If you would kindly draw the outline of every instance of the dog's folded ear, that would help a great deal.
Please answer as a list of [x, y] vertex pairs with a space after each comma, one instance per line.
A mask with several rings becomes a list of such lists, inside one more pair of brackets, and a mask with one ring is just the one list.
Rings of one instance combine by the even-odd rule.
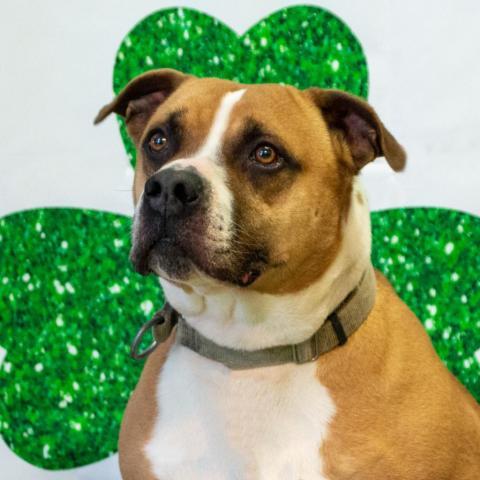
[[149, 71], [131, 80], [119, 94], [119, 95], [101, 109], [94, 120], [94, 124], [97, 124], [104, 120], [109, 114], [115, 113], [125, 118], [127, 126], [130, 135], [135, 140], [141, 133], [145, 124], [156, 109], [168, 96], [186, 80], [191, 77], [176, 70], [170, 69], [159, 69]]
[[313, 101], [320, 110], [331, 132], [340, 140], [347, 144], [353, 164], [353, 168], [357, 173], [364, 165], [383, 155], [393, 170], [400, 171], [406, 166], [406, 153], [402, 147], [385, 127], [372, 107], [365, 101], [355, 96], [342, 91], [316, 88], [310, 88], [304, 91]]

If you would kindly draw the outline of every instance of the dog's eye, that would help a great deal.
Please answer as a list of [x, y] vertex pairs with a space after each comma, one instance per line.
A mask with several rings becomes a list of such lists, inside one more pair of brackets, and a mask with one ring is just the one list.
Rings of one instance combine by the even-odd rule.
[[256, 147], [256, 148], [252, 154], [252, 159], [263, 166], [272, 167], [279, 164], [280, 158], [275, 148], [267, 144], [263, 144]]
[[165, 148], [168, 142], [168, 140], [164, 132], [162, 131], [158, 131], [151, 135], [151, 136], [148, 142], [148, 146], [151, 151], [155, 153], [159, 152]]

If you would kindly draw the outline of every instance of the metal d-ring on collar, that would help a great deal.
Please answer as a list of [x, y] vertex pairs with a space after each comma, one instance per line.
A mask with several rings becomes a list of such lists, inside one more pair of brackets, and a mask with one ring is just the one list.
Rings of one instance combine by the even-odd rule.
[[[140, 328], [135, 337], [131, 345], [130, 354], [131, 357], [138, 360], [146, 357], [156, 349], [158, 345], [167, 340], [178, 321], [178, 313], [167, 303], [165, 303], [164, 307], [159, 311], [155, 313], [153, 317]], [[149, 347], [143, 350], [139, 350], [143, 337], [151, 328], [152, 332], [153, 340]]]

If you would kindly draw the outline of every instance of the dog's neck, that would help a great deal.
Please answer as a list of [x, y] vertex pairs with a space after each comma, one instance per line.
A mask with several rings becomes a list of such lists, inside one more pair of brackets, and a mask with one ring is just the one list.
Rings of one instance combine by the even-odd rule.
[[343, 228], [342, 242], [336, 257], [321, 278], [300, 292], [279, 295], [265, 294], [246, 289], [210, 282], [183, 288], [165, 279], [160, 280], [168, 302], [185, 318], [189, 324], [205, 336], [218, 344], [237, 349], [259, 349], [277, 345], [297, 343], [311, 336], [321, 325], [326, 318], [359, 282], [362, 275], [370, 262], [371, 235], [368, 205], [357, 180], [352, 191], [350, 209]]

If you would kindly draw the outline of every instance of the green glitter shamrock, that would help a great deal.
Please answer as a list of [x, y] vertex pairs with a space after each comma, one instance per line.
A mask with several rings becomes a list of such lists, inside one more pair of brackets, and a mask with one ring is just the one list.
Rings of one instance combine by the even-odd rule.
[[[11, 215], [0, 220], [0, 317], [0, 433], [13, 451], [32, 464], [49, 469], [62, 469], [88, 464], [106, 457], [116, 450], [119, 425], [126, 402], [142, 367], [127, 356], [131, 336], [164, 300], [156, 278], [141, 278], [132, 271], [128, 262], [130, 219], [110, 213], [75, 209], [38, 209]], [[202, 76], [217, 76], [247, 82], [285, 82], [302, 88], [312, 85], [340, 88], [365, 97], [368, 91], [367, 65], [360, 44], [345, 24], [335, 16], [317, 7], [300, 6], [281, 10], [260, 21], [241, 37], [214, 18], [191, 9], [167, 9], [153, 13], [136, 25], [122, 42], [116, 57], [113, 82], [116, 94], [133, 77], [147, 69], [170, 67]], [[460, 212], [438, 209], [399, 209], [372, 213], [373, 261], [387, 276], [402, 297], [423, 322], [445, 364], [480, 400], [480, 322], [478, 312], [480, 291], [478, 283], [480, 223], [478, 218]], [[120, 131], [130, 159], [134, 164], [134, 150], [120, 119]]]

